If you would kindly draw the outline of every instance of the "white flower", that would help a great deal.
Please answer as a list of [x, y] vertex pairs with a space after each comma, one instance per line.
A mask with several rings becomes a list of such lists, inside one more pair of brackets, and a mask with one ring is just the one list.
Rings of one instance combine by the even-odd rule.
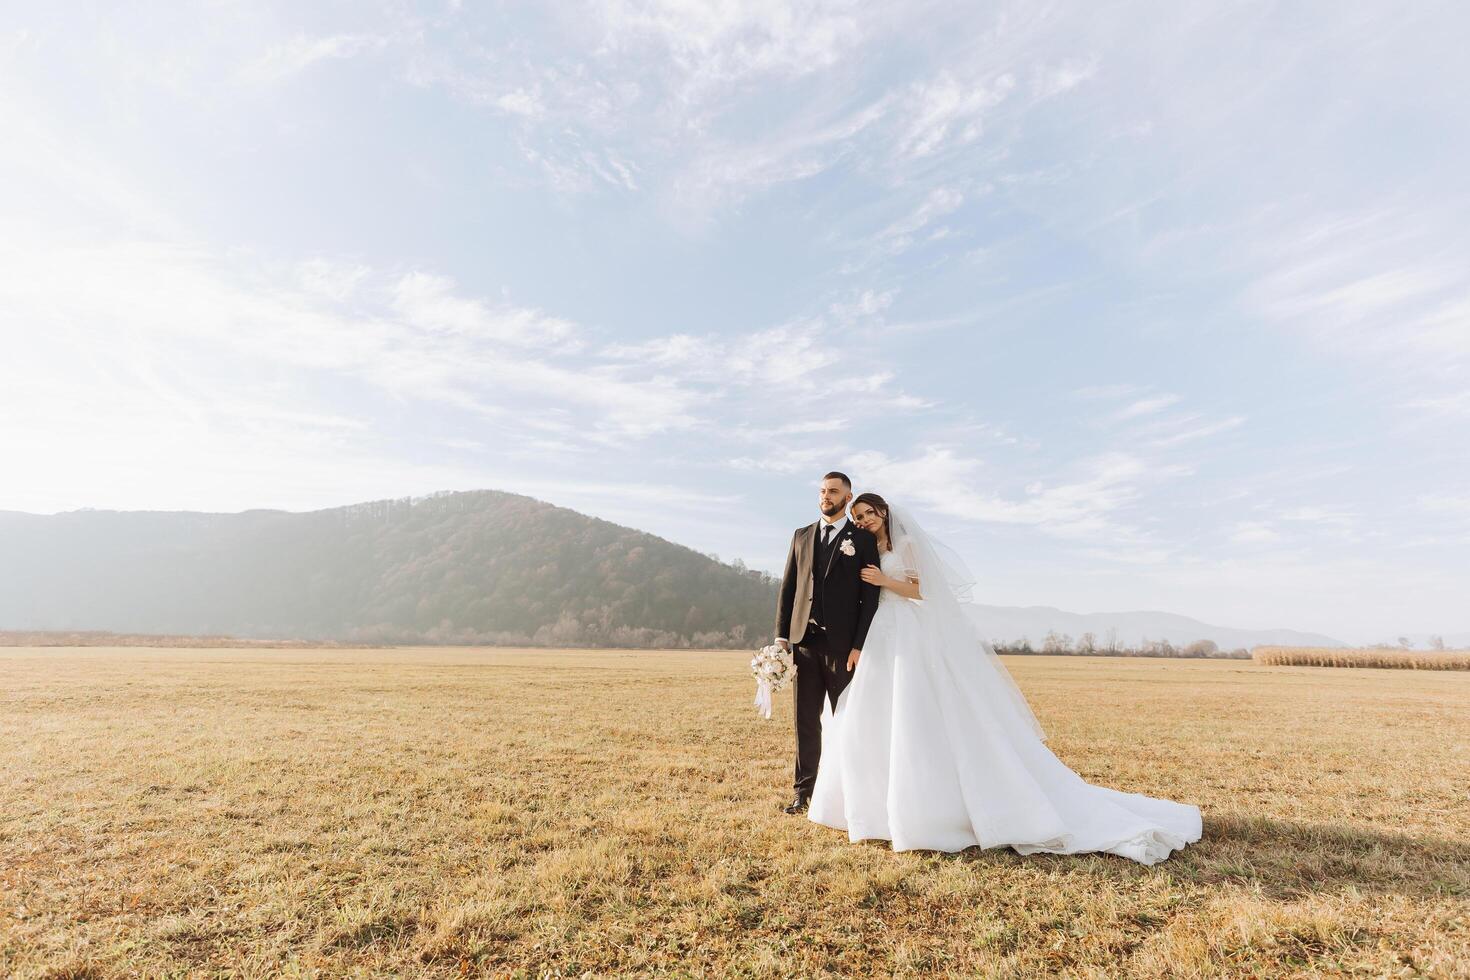
[[750, 665], [757, 682], [755, 705], [764, 718], [770, 719], [772, 710], [772, 696], [787, 686], [794, 674], [794, 658], [791, 652], [778, 644], [764, 646], [753, 658]]
[[850, 538], [844, 538], [839, 547], [842, 553], [850, 557], [855, 555], [855, 549]]

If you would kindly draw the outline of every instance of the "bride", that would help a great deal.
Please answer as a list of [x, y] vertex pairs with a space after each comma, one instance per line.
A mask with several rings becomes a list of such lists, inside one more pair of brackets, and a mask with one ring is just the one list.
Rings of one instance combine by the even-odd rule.
[[847, 832], [851, 840], [891, 840], [894, 850], [956, 851], [969, 847], [1011, 847], [1021, 854], [1107, 852], [1152, 865], [1201, 836], [1201, 815], [1195, 806], [1089, 785], [1043, 745], [1044, 733], [1005, 668], [966, 616], [971, 581], [959, 557], [927, 536], [910, 514], [870, 492], [855, 498], [850, 516], [878, 538], [881, 565], [864, 569], [864, 581], [881, 586], [881, 597], [853, 678], [825, 724], [822, 759], [809, 810], [810, 820]]

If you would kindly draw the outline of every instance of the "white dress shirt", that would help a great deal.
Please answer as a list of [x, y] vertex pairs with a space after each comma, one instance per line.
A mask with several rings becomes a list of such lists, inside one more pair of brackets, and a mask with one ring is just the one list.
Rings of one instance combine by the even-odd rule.
[[[838, 519], [829, 523], [833, 529], [828, 540], [835, 542], [845, 526], [848, 522], [848, 517], [844, 514]], [[818, 525], [817, 534], [817, 543], [820, 543], [822, 536], [825, 532], [823, 526]]]

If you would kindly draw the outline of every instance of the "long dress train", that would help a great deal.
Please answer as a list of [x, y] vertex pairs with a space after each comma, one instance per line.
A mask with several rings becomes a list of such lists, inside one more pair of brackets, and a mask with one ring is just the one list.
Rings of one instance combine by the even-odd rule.
[[[1022, 854], [1108, 852], [1151, 865], [1201, 837], [1201, 816], [1198, 807], [1088, 784], [1049, 751], [1036, 727], [1018, 710], [985, 656], [965, 656], [963, 651], [941, 650], [921, 604], [884, 588], [855, 676], [824, 725], [822, 759], [808, 815], [812, 821], [847, 832], [851, 840], [890, 840], [894, 850], [956, 851], [969, 847], [1011, 847]], [[896, 579], [912, 570], [897, 550], [882, 555], [883, 572]]]

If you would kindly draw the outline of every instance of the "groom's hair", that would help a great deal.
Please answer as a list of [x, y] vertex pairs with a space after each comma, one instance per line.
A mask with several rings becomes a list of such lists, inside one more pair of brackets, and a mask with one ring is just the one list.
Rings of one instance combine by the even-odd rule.
[[836, 479], [840, 481], [849, 492], [852, 487], [851, 479], [846, 474], [839, 471], [830, 471], [823, 477], [823, 481], [831, 479]]

